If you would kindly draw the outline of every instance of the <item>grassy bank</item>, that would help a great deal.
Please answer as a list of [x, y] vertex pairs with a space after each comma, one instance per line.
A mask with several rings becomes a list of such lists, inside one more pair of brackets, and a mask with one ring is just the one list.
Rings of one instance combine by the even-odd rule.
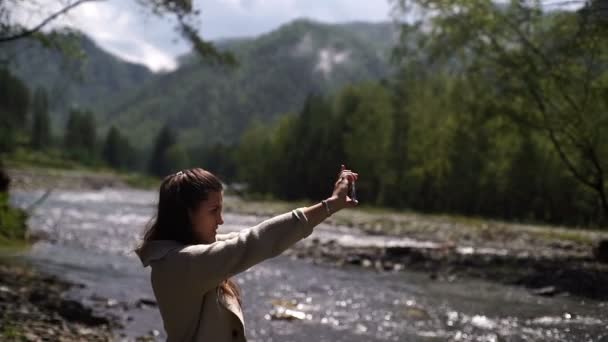
[[9, 201], [8, 193], [0, 192], [0, 247], [7, 248], [18, 247], [26, 245], [27, 228], [26, 223], [27, 217], [24, 211], [10, 206]]
[[17, 167], [7, 162], [7, 172], [11, 179], [11, 189], [30, 190], [68, 189], [75, 190], [96, 190], [104, 187], [121, 188], [156, 189], [160, 183], [160, 179], [139, 173], [133, 173], [121, 172], [109, 169], [94, 169], [81, 168], [69, 169], [47, 168], [35, 166], [21, 167]]
[[[50, 180], [47, 182], [39, 182], [34, 179], [31, 187], [36, 188], [48, 188], [53, 186], [53, 181], [65, 176], [75, 178], [82, 178], [100, 180], [102, 184], [110, 183], [109, 186], [126, 186], [136, 188], [148, 189], [157, 187], [160, 181], [157, 177], [153, 177], [142, 173], [112, 169], [99, 162], [88, 164], [83, 163], [67, 158], [62, 150], [54, 149], [42, 151], [35, 151], [23, 148], [18, 148], [9, 154], [5, 154], [0, 156], [9, 172], [10, 176], [14, 179], [13, 183], [18, 182], [23, 178], [20, 173], [37, 177], [43, 180]], [[93, 187], [98, 184], [94, 181]], [[23, 188], [22, 184], [17, 186]]]
[[[405, 237], [442, 242], [464, 243], [474, 245], [523, 246], [534, 247], [538, 244], [546, 246], [557, 243], [567, 243], [582, 246], [591, 246], [602, 239], [608, 239], [608, 231], [578, 227], [564, 227], [536, 224], [527, 224], [501, 221], [482, 218], [453, 215], [425, 214], [402, 210], [383, 208], [362, 205], [356, 208], [344, 210], [333, 215], [327, 221], [333, 224], [358, 228], [371, 235], [390, 235], [398, 237]], [[226, 196], [224, 205], [226, 210], [240, 213], [264, 216], [272, 216], [299, 207], [313, 204], [313, 201], [288, 202], [276, 200], [267, 200], [245, 199], [233, 196]]]
[[[329, 218], [328, 223], [357, 228], [369, 234], [380, 234], [443, 242], [476, 245], [515, 246], [527, 246], [531, 248], [538, 245], [547, 246], [557, 243], [568, 243], [587, 247], [603, 239], [608, 239], [608, 231], [585, 229], [581, 227], [565, 227], [507, 222], [476, 217], [469, 217], [454, 215], [425, 214], [402, 210], [374, 207], [363, 204], [356, 208], [342, 211]], [[156, 191], [161, 179], [133, 173], [129, 174], [106, 170], [31, 168], [15, 168], [11, 166], [8, 171], [13, 181], [12, 188], [29, 190], [59, 188], [93, 190], [105, 187], [130, 187], [150, 189]], [[249, 196], [244, 197], [234, 196], [228, 188], [225, 195], [225, 211], [267, 217], [286, 212], [295, 208], [309, 205], [315, 202], [311, 200], [292, 202], [277, 200], [266, 200]]]

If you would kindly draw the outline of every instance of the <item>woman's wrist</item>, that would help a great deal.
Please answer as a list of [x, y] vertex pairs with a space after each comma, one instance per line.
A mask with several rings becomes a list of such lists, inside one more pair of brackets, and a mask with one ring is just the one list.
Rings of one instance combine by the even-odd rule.
[[326, 210], [327, 212], [328, 210], [328, 215], [330, 215], [342, 209], [343, 208], [340, 204], [340, 199], [336, 196], [332, 196], [322, 201], [325, 206]]

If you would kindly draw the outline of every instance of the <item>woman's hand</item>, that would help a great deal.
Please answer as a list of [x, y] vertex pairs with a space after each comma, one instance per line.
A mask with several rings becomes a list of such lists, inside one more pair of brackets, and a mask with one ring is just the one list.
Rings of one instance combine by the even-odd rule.
[[302, 209], [307, 218], [308, 224], [315, 226], [334, 213], [342, 209], [356, 206], [359, 202], [349, 196], [349, 191], [358, 177], [358, 174], [352, 171], [347, 169], [342, 165], [338, 178], [334, 186], [333, 192], [331, 197], [316, 204]]
[[352, 170], [346, 169], [344, 165], [341, 165], [341, 170], [338, 177], [339, 177], [334, 186], [333, 192], [331, 197], [327, 200], [331, 207], [333, 212], [345, 208], [357, 206], [358, 202], [355, 198], [351, 198], [349, 195], [351, 189], [358, 178], [358, 174]]

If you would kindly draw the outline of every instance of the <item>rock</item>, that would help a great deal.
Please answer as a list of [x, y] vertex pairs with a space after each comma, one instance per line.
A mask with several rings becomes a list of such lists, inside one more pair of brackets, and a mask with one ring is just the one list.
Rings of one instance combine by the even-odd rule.
[[77, 331], [79, 335], [83, 335], [84, 336], [93, 334], [95, 332], [91, 329], [87, 328], [81, 328]]
[[608, 240], [601, 240], [598, 245], [594, 249], [594, 255], [596, 259], [600, 262], [604, 263], [608, 263]]
[[7, 192], [10, 183], [10, 179], [8, 175], [4, 170], [4, 169], [0, 163], [0, 192]]
[[346, 263], [352, 265], [361, 265], [362, 261], [362, 259], [360, 256], [356, 255], [350, 255], [346, 257], [345, 262]]
[[42, 304], [49, 301], [49, 294], [43, 289], [33, 289], [29, 296], [29, 300], [31, 303], [38, 304]]
[[140, 309], [141, 308], [145, 306], [157, 307], [158, 305], [156, 301], [154, 299], [142, 298], [137, 303], [137, 305]]
[[386, 261], [382, 263], [382, 267], [384, 271], [390, 271], [394, 269], [393, 263], [389, 261]]
[[110, 330], [114, 325], [109, 324], [114, 317], [102, 318], [94, 316], [91, 310], [76, 302], [68, 301], [63, 299], [65, 291], [69, 289], [71, 284], [55, 277], [42, 276], [28, 268], [16, 265], [5, 266], [0, 264], [0, 295], [12, 296], [8, 301], [0, 301], [0, 340], [7, 340], [7, 335], [3, 335], [2, 327], [6, 324], [13, 327], [15, 336], [24, 341], [107, 341], [112, 340], [112, 334]]
[[289, 321], [296, 320], [306, 320], [306, 319], [310, 320], [312, 317], [311, 315], [299, 310], [290, 309], [279, 306], [277, 307], [264, 317], [268, 320], [285, 320]]
[[385, 248], [385, 255], [390, 258], [398, 258], [409, 255], [412, 249], [411, 247], [394, 246], [390, 246]]
[[537, 295], [550, 297], [548, 296], [554, 296], [558, 293], [557, 289], [553, 286], [547, 286], [545, 287], [544, 287], [532, 290], [532, 294], [533, 293]]
[[62, 317], [69, 321], [79, 322], [90, 326], [107, 325], [110, 323], [108, 319], [104, 317], [95, 316], [90, 308], [85, 307], [80, 303], [76, 301], [70, 300], [62, 300], [59, 305], [58, 310], [57, 310]]
[[404, 315], [410, 320], [420, 321], [427, 320], [431, 319], [431, 318], [428, 312], [424, 309], [420, 307], [412, 306], [411, 306], [404, 309]]
[[32, 341], [30, 342], [38, 341], [42, 341], [40, 340], [42, 339], [35, 334], [30, 332], [26, 332], [28, 333], [25, 333], [23, 337], [24, 337], [26, 341]]
[[117, 300], [113, 299], [108, 299], [105, 304], [107, 308], [111, 308], [116, 306], [120, 303]]

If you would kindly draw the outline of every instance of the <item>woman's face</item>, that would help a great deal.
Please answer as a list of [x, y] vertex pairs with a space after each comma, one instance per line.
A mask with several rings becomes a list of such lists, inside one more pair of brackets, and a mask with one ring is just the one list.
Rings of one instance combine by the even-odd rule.
[[223, 224], [222, 210], [223, 200], [223, 193], [218, 191], [219, 192], [210, 192], [207, 200], [200, 203], [197, 209], [192, 212], [190, 216], [194, 232], [194, 235], [198, 243], [210, 244], [216, 241], [216, 232], [219, 226]]

